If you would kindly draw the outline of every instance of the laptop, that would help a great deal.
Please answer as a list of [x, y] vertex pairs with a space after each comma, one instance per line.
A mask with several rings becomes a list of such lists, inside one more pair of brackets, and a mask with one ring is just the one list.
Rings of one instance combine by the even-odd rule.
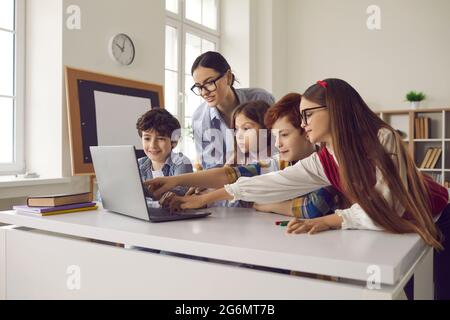
[[202, 212], [193, 210], [178, 212], [172, 212], [163, 208], [155, 208], [154, 201], [149, 200], [145, 197], [144, 188], [140, 174], [134, 146], [91, 146], [90, 150], [98, 185], [100, 192], [103, 206], [106, 210], [147, 221], [154, 222], [160, 222], [200, 218], [210, 215], [210, 212]]

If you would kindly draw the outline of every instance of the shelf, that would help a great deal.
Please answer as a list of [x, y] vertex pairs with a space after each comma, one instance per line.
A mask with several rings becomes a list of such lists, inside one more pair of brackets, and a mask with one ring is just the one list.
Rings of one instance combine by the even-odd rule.
[[417, 142], [441, 142], [444, 140], [442, 139], [415, 139], [412, 141]]
[[[396, 130], [403, 132], [407, 135], [401, 137], [402, 140], [420, 171], [434, 177], [438, 177], [439, 181], [450, 181], [450, 157], [445, 153], [449, 153], [450, 147], [450, 109], [448, 106], [443, 108], [423, 108], [414, 110], [406, 109], [377, 110], [378, 115], [387, 123]], [[434, 169], [419, 168], [428, 154], [430, 148], [437, 148], [442, 149], [440, 157], [436, 160]], [[425, 139], [415, 137], [421, 131], [417, 137], [428, 137]], [[427, 120], [417, 121], [418, 118]], [[427, 130], [429, 132], [422, 132]]]
[[442, 172], [442, 169], [423, 169], [419, 168], [419, 171], [428, 172]]
[[450, 112], [450, 107], [443, 107], [441, 108], [422, 108], [416, 109], [406, 108], [390, 110], [376, 110], [375, 113], [380, 114], [408, 114], [409, 112], [420, 113], [440, 113], [444, 111]]

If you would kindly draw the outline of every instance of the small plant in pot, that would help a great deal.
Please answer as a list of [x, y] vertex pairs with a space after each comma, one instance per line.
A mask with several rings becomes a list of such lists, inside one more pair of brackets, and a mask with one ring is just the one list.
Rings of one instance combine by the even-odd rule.
[[419, 108], [420, 104], [420, 102], [424, 100], [426, 97], [427, 96], [423, 93], [422, 92], [410, 91], [406, 96], [406, 100], [410, 102], [411, 103], [411, 107], [412, 109], [416, 109]]

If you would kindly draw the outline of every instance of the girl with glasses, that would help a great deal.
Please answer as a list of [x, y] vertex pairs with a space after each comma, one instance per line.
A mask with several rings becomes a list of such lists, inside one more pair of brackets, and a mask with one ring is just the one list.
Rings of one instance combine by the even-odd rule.
[[232, 115], [234, 110], [238, 105], [246, 103], [250, 101], [261, 100], [271, 105], [275, 102], [273, 96], [265, 90], [257, 88], [235, 89], [234, 86], [236, 79], [226, 59], [219, 52], [206, 52], [197, 58], [193, 64], [191, 71], [194, 83], [190, 90], [195, 94], [202, 97], [204, 101], [197, 109], [194, 113], [192, 119], [192, 124], [197, 154], [203, 168], [206, 169], [219, 166], [223, 166], [226, 162], [226, 156], [232, 149], [232, 139], [228, 142], [226, 131], [232, 127]]
[[436, 299], [450, 299], [450, 240], [450, 215], [448, 190], [418, 170], [399, 134], [390, 126], [379, 118], [366, 104], [356, 90], [343, 80], [337, 79], [328, 79], [317, 83], [306, 90], [300, 105], [302, 125], [311, 143], [322, 145], [321, 150], [278, 173], [250, 178], [240, 178], [236, 183], [224, 186], [229, 199], [251, 201], [265, 203], [290, 199], [306, 194], [319, 187], [332, 186], [344, 196], [344, 210], [337, 209], [333, 214], [309, 220], [297, 219], [290, 220], [287, 232], [296, 234], [305, 233], [312, 234], [332, 229], [361, 229], [383, 231], [394, 233], [417, 233], [427, 244], [435, 249], [434, 263], [435, 295]]

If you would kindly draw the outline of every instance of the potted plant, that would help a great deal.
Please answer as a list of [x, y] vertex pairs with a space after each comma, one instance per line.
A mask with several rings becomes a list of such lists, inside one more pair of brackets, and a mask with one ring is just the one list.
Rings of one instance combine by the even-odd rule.
[[406, 95], [406, 100], [410, 102], [411, 103], [411, 107], [412, 109], [416, 109], [419, 108], [420, 102], [424, 100], [426, 97], [426, 95], [421, 92], [411, 91]]

